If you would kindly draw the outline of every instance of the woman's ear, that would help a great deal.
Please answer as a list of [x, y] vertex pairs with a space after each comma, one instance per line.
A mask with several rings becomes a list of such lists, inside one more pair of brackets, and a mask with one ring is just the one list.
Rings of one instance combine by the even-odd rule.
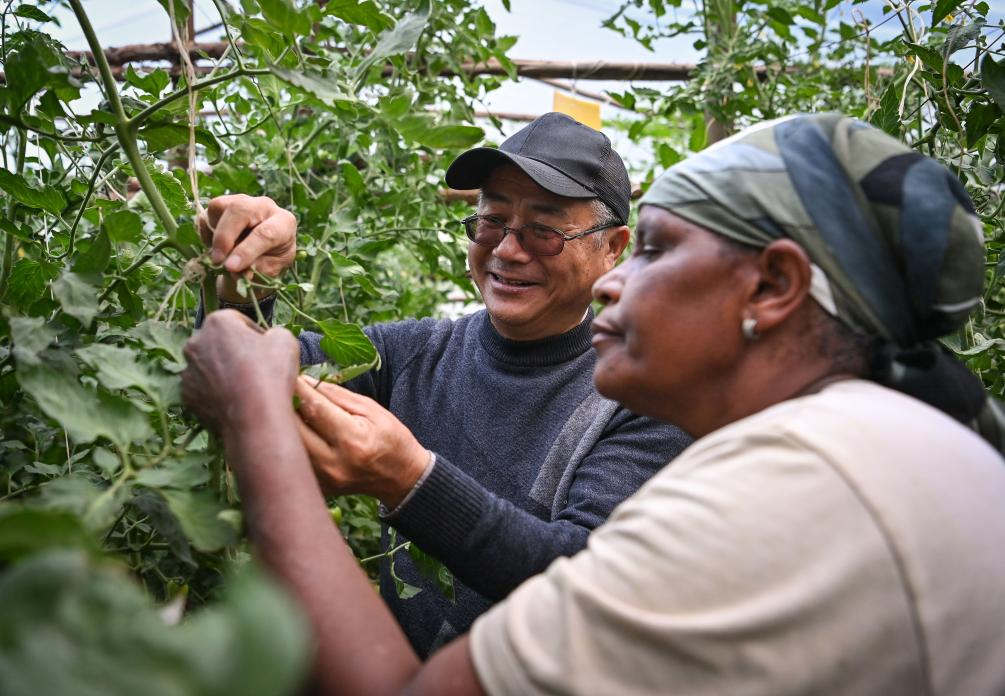
[[764, 247], [758, 255], [757, 266], [759, 276], [756, 290], [749, 300], [749, 314], [755, 319], [758, 332], [765, 332], [783, 323], [803, 305], [809, 296], [811, 281], [811, 263], [809, 257], [799, 244], [790, 239], [779, 239]]

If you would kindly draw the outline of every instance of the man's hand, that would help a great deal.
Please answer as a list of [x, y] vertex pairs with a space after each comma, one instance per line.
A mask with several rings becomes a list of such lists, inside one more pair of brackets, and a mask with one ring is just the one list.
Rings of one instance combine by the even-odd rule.
[[184, 350], [188, 365], [182, 375], [181, 393], [184, 404], [209, 428], [224, 435], [248, 425], [253, 426], [264, 410], [277, 407], [292, 410], [292, 395], [299, 367], [299, 345], [286, 329], [263, 330], [243, 315], [233, 310], [224, 310], [209, 315], [200, 331], [186, 343]]
[[[199, 231], [204, 243], [211, 248], [211, 261], [223, 264], [227, 273], [221, 273], [216, 287], [220, 299], [233, 304], [250, 301], [236, 290], [238, 277], [252, 278], [252, 269], [270, 277], [277, 277], [294, 262], [296, 251], [296, 237], [297, 223], [294, 214], [281, 208], [270, 198], [236, 194], [216, 197], [209, 202], [205, 213], [198, 218]], [[269, 291], [264, 289], [256, 292], [259, 297], [267, 295]]]
[[361, 493], [375, 496], [389, 509], [396, 507], [420, 478], [429, 462], [430, 454], [395, 416], [372, 400], [341, 387], [302, 376], [296, 383], [296, 394], [299, 398], [300, 431], [310, 459], [323, 490], [328, 494]]

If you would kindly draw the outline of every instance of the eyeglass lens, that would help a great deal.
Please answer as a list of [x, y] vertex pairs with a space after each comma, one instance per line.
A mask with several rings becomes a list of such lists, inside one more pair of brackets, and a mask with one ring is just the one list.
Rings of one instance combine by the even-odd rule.
[[526, 225], [518, 229], [507, 228], [502, 222], [488, 218], [475, 217], [464, 222], [469, 239], [477, 244], [489, 247], [495, 247], [501, 244], [507, 230], [512, 234], [516, 235], [522, 247], [529, 253], [536, 255], [558, 255], [564, 247], [564, 241], [561, 235], [553, 230], [541, 225]]

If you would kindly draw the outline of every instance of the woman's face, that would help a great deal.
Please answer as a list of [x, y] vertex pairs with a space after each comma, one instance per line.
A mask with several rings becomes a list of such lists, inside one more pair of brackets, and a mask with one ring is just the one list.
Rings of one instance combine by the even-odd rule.
[[745, 304], [757, 282], [756, 256], [725, 246], [719, 237], [657, 206], [641, 207], [632, 256], [599, 279], [593, 287], [594, 297], [606, 306], [593, 324], [593, 344], [599, 355], [594, 377], [599, 392], [638, 413], [672, 422], [698, 437], [710, 410], [729, 403], [733, 377], [744, 343], [740, 328]]

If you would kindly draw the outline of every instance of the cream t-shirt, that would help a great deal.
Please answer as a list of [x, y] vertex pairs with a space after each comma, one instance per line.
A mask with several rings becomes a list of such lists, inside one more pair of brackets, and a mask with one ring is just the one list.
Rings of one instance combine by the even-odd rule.
[[702, 438], [618, 508], [576, 557], [556, 560], [545, 573], [527, 581], [474, 625], [470, 644], [477, 673], [489, 694], [643, 694], [761, 696], [811, 695], [818, 696], [1000, 696], [1005, 693], [1005, 463], [985, 442], [950, 418], [916, 400], [866, 381], [851, 380], [773, 407]]

